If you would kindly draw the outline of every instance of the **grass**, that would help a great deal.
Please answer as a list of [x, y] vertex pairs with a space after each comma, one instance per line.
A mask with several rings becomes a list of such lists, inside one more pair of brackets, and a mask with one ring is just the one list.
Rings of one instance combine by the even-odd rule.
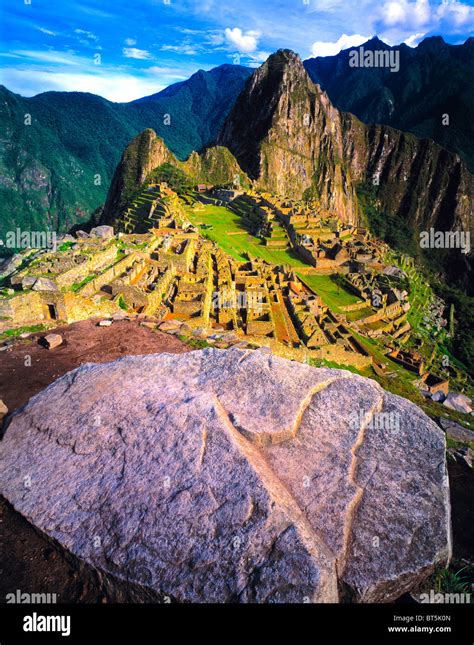
[[474, 442], [461, 441], [453, 438], [453, 437], [447, 434], [446, 437], [446, 442], [447, 448], [455, 449], [456, 450], [467, 446], [468, 447], [472, 449], [470, 450], [474, 450]]
[[441, 404], [423, 396], [413, 382], [418, 379], [418, 375], [407, 370], [383, 354], [383, 345], [379, 344], [375, 339], [368, 338], [359, 334], [351, 328], [351, 333], [370, 354], [376, 359], [378, 363], [385, 363], [389, 371], [395, 372], [396, 377], [380, 376], [373, 372], [369, 376], [380, 384], [385, 390], [409, 400], [422, 409], [429, 417], [434, 418], [444, 417], [451, 420], [468, 429], [472, 429], [470, 416], [447, 408]]
[[336, 362], [323, 359], [318, 359], [310, 358], [308, 363], [314, 367], [324, 367], [343, 370], [349, 371], [355, 374], [371, 378], [371, 368], [359, 369], [351, 365], [347, 364], [340, 364]]
[[75, 294], [77, 292], [87, 284], [93, 280], [97, 277], [95, 274], [88, 276], [78, 283], [74, 283], [71, 287], [71, 292], [72, 290]]
[[186, 207], [187, 215], [191, 223], [195, 225], [202, 224], [211, 225], [212, 229], [200, 227], [202, 235], [215, 242], [230, 256], [240, 261], [246, 261], [246, 253], [262, 259], [274, 265], [285, 264], [295, 267], [306, 267], [307, 265], [292, 251], [268, 248], [263, 241], [249, 234], [248, 230], [242, 225], [239, 215], [224, 207], [206, 204], [202, 210], [194, 211]]
[[362, 319], [374, 313], [373, 310], [367, 307], [367, 308], [346, 313], [346, 319], [350, 322], [354, 322]]
[[43, 324], [37, 324], [32, 326], [25, 326], [7, 330], [0, 334], [0, 340], [10, 338], [14, 338], [19, 336], [24, 333], [33, 333], [46, 330], [47, 326]]
[[67, 241], [65, 242], [59, 246], [57, 250], [60, 252], [64, 252], [68, 250], [77, 243], [75, 242], [77, 241]]
[[192, 337], [188, 337], [180, 334], [176, 337], [181, 341], [194, 349], [201, 349], [209, 347], [209, 343], [205, 339], [201, 339]]
[[340, 286], [328, 275], [317, 275], [313, 274], [303, 275], [298, 274], [298, 277], [310, 288], [316, 292], [330, 309], [336, 313], [341, 313], [341, 307], [357, 303], [359, 300], [356, 296]]
[[463, 573], [466, 569], [465, 567], [455, 571], [450, 568], [441, 568], [434, 572], [429, 581], [430, 582], [435, 593], [469, 593], [470, 589], [469, 582]]

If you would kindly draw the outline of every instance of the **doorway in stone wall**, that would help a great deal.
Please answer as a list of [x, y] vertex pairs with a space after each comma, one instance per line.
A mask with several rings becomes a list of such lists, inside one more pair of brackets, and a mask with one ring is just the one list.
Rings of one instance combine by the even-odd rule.
[[56, 305], [52, 304], [46, 304], [45, 306], [45, 310], [46, 318], [49, 320], [57, 320], [58, 316], [57, 312]]

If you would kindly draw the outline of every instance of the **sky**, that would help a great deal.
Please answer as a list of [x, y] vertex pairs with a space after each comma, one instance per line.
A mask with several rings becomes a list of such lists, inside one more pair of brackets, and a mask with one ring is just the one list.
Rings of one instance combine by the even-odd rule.
[[319, 55], [333, 55], [342, 49], [361, 44], [376, 34], [390, 46], [403, 42], [413, 47], [427, 36], [440, 35], [450, 44], [460, 44], [474, 34], [474, 0], [138, 0], [0, 0], [0, 54], [1, 60], [0, 83], [26, 97], [50, 90], [93, 92], [113, 101], [128, 101], [157, 92], [171, 84], [185, 79], [200, 69], [206, 70], [225, 63], [236, 63], [252, 67], [258, 66], [274, 51], [280, 48], [293, 49], [304, 59]]

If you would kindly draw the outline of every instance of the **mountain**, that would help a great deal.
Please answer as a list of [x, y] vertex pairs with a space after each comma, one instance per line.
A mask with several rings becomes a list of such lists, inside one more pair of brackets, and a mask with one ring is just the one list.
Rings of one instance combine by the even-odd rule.
[[225, 122], [217, 143], [230, 149], [241, 167], [258, 186], [296, 197], [310, 193], [320, 199], [322, 207], [336, 211], [344, 220], [357, 221], [361, 215], [356, 194], [356, 187], [367, 182], [376, 184], [377, 197], [382, 208], [418, 229], [433, 227], [440, 230], [458, 229], [471, 230], [474, 218], [472, 196], [474, 192], [474, 179], [458, 156], [429, 140], [424, 140], [383, 125], [365, 125], [352, 114], [340, 112], [331, 103], [326, 93], [310, 79], [299, 56], [288, 50], [280, 50], [266, 61], [247, 82]]
[[104, 203], [114, 171], [127, 144], [145, 128], [154, 128], [177, 157], [184, 160], [193, 150], [199, 150], [214, 141], [228, 112], [252, 70], [238, 65], [223, 65], [208, 72], [199, 71], [187, 80], [171, 86], [159, 93], [130, 103], [113, 103], [93, 94], [73, 92], [47, 92], [31, 98], [23, 98], [0, 85], [0, 205], [2, 212], [0, 235], [18, 226], [25, 230], [42, 230], [46, 227], [65, 231], [74, 224], [87, 219], [92, 211]]
[[[392, 50], [399, 56], [399, 71], [393, 73], [387, 68], [351, 67], [349, 63], [351, 54], [356, 48], [345, 50], [334, 56], [313, 58], [305, 61], [304, 65], [312, 80], [321, 86], [337, 109], [353, 113], [365, 123], [380, 123], [413, 133], [421, 138], [430, 138], [449, 150], [458, 153], [466, 162], [470, 170], [474, 173], [474, 122], [472, 118], [472, 107], [474, 103], [474, 38], [470, 38], [462, 45], [450, 45], [438, 36], [424, 39], [415, 49], [404, 44], [391, 48], [376, 37], [362, 45], [365, 51]], [[449, 115], [449, 125], [443, 125], [442, 117], [445, 113]]]
[[289, 50], [280, 50], [268, 59], [253, 75], [238, 98], [218, 139], [218, 143], [229, 148], [243, 169], [255, 181], [257, 186], [282, 194], [301, 198], [308, 190], [320, 198], [324, 207], [335, 211], [346, 221], [357, 221], [359, 214], [354, 184], [346, 169], [341, 128], [334, 128], [339, 116], [328, 100], [311, 81], [299, 57]]
[[103, 211], [98, 222], [102, 224], [116, 225], [124, 209], [133, 199], [146, 180], [151, 171], [165, 164], [171, 164], [183, 171], [187, 177], [195, 183], [208, 182], [215, 184], [223, 184], [232, 183], [238, 175], [239, 181], [244, 185], [249, 183], [248, 177], [242, 171], [237, 162], [229, 150], [221, 146], [216, 146], [203, 149], [201, 153], [193, 152], [185, 162], [178, 160], [167, 147], [162, 139], [151, 129], [147, 129], [132, 140], [125, 150], [114, 174]]
[[[137, 127], [146, 120], [151, 128], [165, 141], [168, 148], [181, 160], [186, 159], [192, 151], [198, 151], [205, 146], [214, 143], [226, 117], [245, 82], [251, 75], [253, 70], [243, 66], [225, 64], [206, 72], [201, 70], [185, 81], [170, 86], [157, 94], [139, 99], [126, 106], [127, 119], [132, 119], [137, 116]], [[162, 118], [169, 113], [171, 124], [165, 125]]]
[[112, 223], [130, 200], [133, 194], [142, 184], [151, 170], [165, 163], [178, 164], [178, 160], [168, 149], [161, 138], [157, 138], [156, 133], [151, 129], [147, 129], [134, 138], [125, 150], [114, 174], [107, 197], [102, 218], [102, 223]]

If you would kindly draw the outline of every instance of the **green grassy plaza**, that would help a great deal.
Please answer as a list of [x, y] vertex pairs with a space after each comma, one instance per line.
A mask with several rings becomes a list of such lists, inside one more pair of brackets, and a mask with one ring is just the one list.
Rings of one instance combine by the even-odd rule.
[[[276, 265], [285, 264], [295, 268], [308, 266], [291, 251], [268, 248], [259, 238], [253, 237], [242, 224], [239, 216], [225, 207], [205, 204], [202, 210], [195, 210], [185, 206], [186, 213], [191, 223], [198, 226], [202, 235], [215, 242], [229, 255], [240, 261], [246, 261], [245, 253], [249, 253], [254, 256]], [[213, 226], [207, 229], [206, 226]]]

